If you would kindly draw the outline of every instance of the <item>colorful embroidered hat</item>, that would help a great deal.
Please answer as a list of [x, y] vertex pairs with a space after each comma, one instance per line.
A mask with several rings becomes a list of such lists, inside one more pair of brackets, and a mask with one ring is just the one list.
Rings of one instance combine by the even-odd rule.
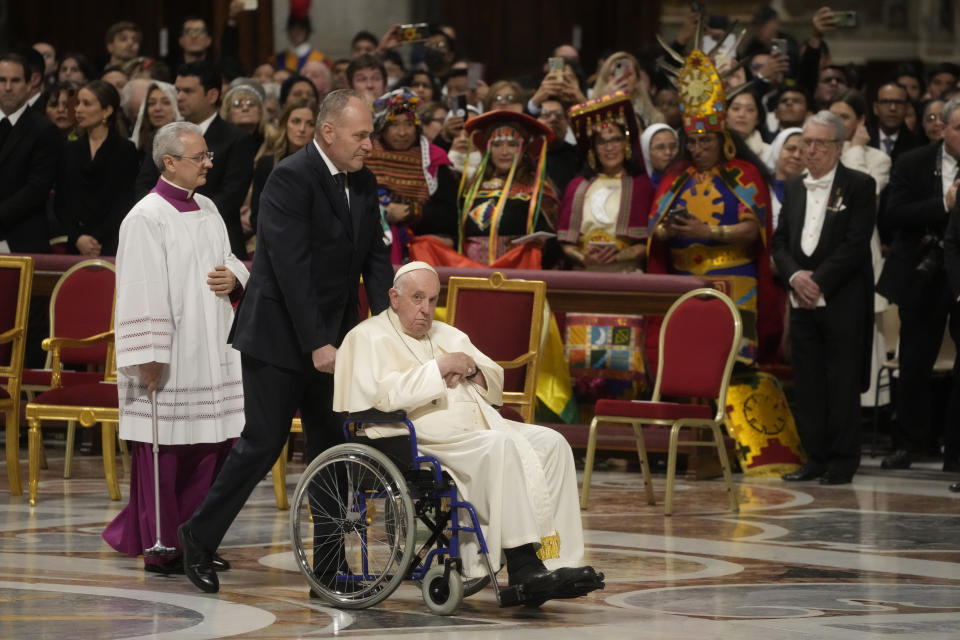
[[568, 110], [569, 119], [581, 153], [586, 155], [591, 148], [593, 136], [602, 129], [612, 124], [617, 124], [622, 128], [629, 141], [634, 157], [638, 157], [640, 129], [629, 95], [623, 91], [618, 92], [575, 105]]
[[417, 110], [420, 105], [420, 98], [407, 87], [400, 87], [383, 95], [373, 103], [375, 131], [381, 132], [387, 123], [394, 121], [400, 115], [407, 114], [411, 116], [413, 124], [418, 127], [420, 126]]
[[518, 132], [522, 140], [522, 152], [536, 158], [540, 155], [542, 148], [552, 142], [554, 135], [552, 129], [529, 115], [508, 110], [494, 110], [468, 120], [464, 127], [467, 132], [471, 137], [474, 147], [482, 152], [486, 150], [491, 140], [505, 134], [507, 129], [512, 129]]

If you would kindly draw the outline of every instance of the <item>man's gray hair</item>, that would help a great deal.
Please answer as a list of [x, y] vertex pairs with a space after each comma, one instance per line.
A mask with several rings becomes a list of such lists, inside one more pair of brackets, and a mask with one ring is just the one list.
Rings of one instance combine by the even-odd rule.
[[843, 121], [839, 116], [828, 110], [822, 110], [808, 118], [804, 124], [804, 128], [810, 124], [814, 124], [824, 126], [832, 130], [833, 134], [833, 141], [841, 143], [846, 139], [846, 129]]
[[960, 107], [960, 96], [955, 96], [945, 103], [940, 114], [940, 119], [943, 124], [946, 125], [950, 122], [951, 117], [956, 110]]
[[202, 130], [195, 124], [183, 121], [169, 123], [160, 128], [155, 135], [152, 148], [152, 159], [162, 174], [164, 170], [163, 155], [182, 156], [184, 151], [183, 136], [189, 133], [194, 133], [202, 137]]
[[346, 89], [339, 89], [331, 92], [326, 96], [320, 105], [318, 113], [316, 127], [318, 137], [320, 128], [323, 123], [329, 123], [334, 124], [339, 121], [340, 116], [349, 103], [350, 99], [354, 98], [363, 102], [362, 96], [354, 90]]

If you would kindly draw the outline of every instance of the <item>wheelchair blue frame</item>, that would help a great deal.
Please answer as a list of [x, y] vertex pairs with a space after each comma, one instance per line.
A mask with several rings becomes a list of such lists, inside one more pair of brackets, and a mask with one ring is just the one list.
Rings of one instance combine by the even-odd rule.
[[[459, 536], [461, 532], [475, 534], [479, 543], [480, 552], [486, 558], [488, 550], [474, 507], [468, 502], [457, 500], [457, 486], [450, 480], [448, 488], [435, 494], [438, 500], [449, 499], [450, 511], [449, 539], [446, 546], [435, 546], [421, 561], [418, 556], [415, 562], [421, 563], [412, 569], [407, 579], [422, 581], [430, 569], [435, 557], [445, 557], [460, 562], [460, 545]], [[410, 436], [412, 469], [400, 469], [401, 473], [419, 470], [422, 464], [428, 464], [432, 469], [433, 480], [438, 487], [445, 483], [442, 467], [436, 457], [419, 455], [415, 428], [411, 421], [401, 412], [379, 416], [365, 412], [361, 414], [348, 415], [343, 425], [345, 440], [349, 443], [358, 424], [383, 424], [403, 422], [407, 427]], [[365, 528], [362, 534], [364, 550], [362, 561], [363, 567], [363, 575], [354, 574], [338, 576], [338, 581], [345, 582], [376, 579], [369, 573], [365, 548], [367, 543]], [[362, 491], [358, 493], [358, 502], [354, 504], [354, 509], [361, 515], [365, 514], [367, 498], [384, 497], [379, 494], [369, 495]], [[460, 524], [459, 509], [465, 509], [469, 515], [472, 527]], [[436, 530], [431, 532], [433, 537], [437, 534]]]

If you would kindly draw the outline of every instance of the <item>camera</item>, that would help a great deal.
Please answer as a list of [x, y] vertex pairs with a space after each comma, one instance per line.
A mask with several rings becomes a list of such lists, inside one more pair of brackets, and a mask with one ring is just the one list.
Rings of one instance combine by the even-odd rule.
[[921, 240], [921, 245], [922, 257], [915, 270], [920, 274], [926, 277], [932, 277], [944, 268], [944, 245], [942, 236], [937, 233], [926, 233]]

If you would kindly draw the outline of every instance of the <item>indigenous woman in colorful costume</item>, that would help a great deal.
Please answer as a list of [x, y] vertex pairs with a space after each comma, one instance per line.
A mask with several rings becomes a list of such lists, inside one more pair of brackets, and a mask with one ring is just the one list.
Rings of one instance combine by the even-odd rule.
[[[471, 266], [540, 269], [543, 238], [523, 238], [538, 231], [552, 233], [559, 204], [545, 173], [546, 147], [554, 136], [550, 128], [527, 115], [499, 109], [468, 120], [464, 128], [471, 135], [475, 148], [486, 150], [472, 181], [461, 185], [460, 218], [456, 252], [433, 243], [418, 242], [411, 246], [411, 257], [436, 266]], [[522, 238], [530, 241], [514, 243]]]
[[[725, 129], [725, 107], [728, 97], [712, 61], [696, 46], [686, 60], [668, 48], [668, 53], [684, 66], [676, 74], [684, 129], [681, 144], [681, 161], [674, 164], [660, 182], [651, 213], [651, 236], [648, 251], [648, 272], [698, 275], [731, 298], [742, 315], [743, 337], [737, 353], [738, 364], [727, 393], [725, 427], [737, 441], [739, 463], [746, 475], [776, 475], [797, 469], [803, 460], [793, 418], [777, 378], [756, 370], [750, 365], [775, 360], [782, 332], [782, 297], [772, 279], [768, 242], [772, 232], [770, 192], [765, 168], [739, 138]], [[647, 354], [653, 363], [659, 329], [651, 320], [647, 334]], [[743, 84], [730, 94], [747, 89]]]
[[[565, 192], [558, 224], [558, 238], [572, 269], [606, 272], [637, 272], [645, 255], [648, 217], [653, 195], [653, 186], [639, 159], [638, 126], [629, 96], [623, 91], [575, 106], [570, 109], [570, 120], [585, 162], [581, 175], [570, 182]], [[591, 403], [601, 397], [635, 398], [642, 389], [645, 376], [643, 357], [643, 317], [571, 313], [566, 315], [566, 354], [579, 401]]]
[[405, 262], [410, 241], [416, 236], [430, 235], [445, 246], [452, 247], [457, 234], [456, 182], [446, 153], [424, 137], [416, 111], [419, 106], [419, 99], [410, 89], [403, 87], [387, 93], [374, 103], [375, 119], [373, 151], [366, 157], [365, 164], [377, 177], [385, 239], [391, 245], [391, 257], [394, 264]]

